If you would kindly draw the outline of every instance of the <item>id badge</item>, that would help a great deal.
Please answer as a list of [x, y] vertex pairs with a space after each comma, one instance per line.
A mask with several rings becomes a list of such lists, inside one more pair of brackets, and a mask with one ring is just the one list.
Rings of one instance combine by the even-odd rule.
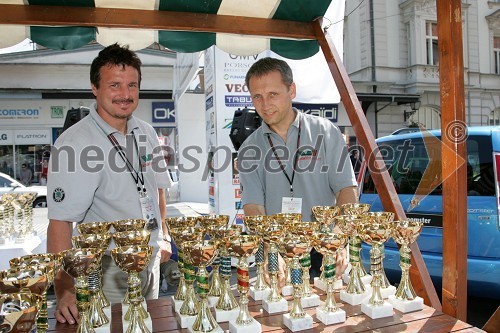
[[302, 198], [292, 197], [283, 197], [282, 200], [282, 210], [281, 208], [282, 213], [301, 213], [302, 203]]
[[154, 230], [158, 228], [158, 224], [157, 219], [155, 215], [154, 208], [154, 204], [152, 199], [146, 194], [147, 195], [141, 195], [140, 198], [141, 208], [143, 217], [146, 221], [146, 226], [147, 230]]

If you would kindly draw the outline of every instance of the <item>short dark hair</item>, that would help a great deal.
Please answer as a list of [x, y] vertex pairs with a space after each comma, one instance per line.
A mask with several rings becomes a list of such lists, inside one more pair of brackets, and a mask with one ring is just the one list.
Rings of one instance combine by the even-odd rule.
[[252, 65], [248, 71], [245, 78], [245, 83], [249, 89], [249, 82], [252, 77], [260, 77], [271, 72], [276, 71], [280, 72], [282, 79], [283, 83], [289, 88], [293, 82], [293, 74], [291, 69], [289, 65], [284, 61], [279, 59], [267, 57], [259, 60]]
[[141, 68], [142, 63], [136, 53], [128, 49], [128, 45], [123, 46], [123, 47], [115, 43], [101, 50], [96, 58], [92, 61], [90, 72], [90, 81], [97, 89], [99, 86], [101, 77], [100, 74], [100, 69], [105, 66], [129, 66], [134, 68], [138, 71], [139, 79], [139, 88], [141, 81]]

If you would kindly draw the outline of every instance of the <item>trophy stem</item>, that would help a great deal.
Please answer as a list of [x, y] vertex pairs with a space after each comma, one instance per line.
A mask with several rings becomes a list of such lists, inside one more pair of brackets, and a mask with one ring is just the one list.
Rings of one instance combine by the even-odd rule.
[[[129, 303], [131, 305], [128, 309], [126, 314], [124, 315], [125, 320], [132, 320], [132, 316], [136, 309], [143, 320], [149, 316], [147, 312], [142, 305], [142, 301], [143, 299], [141, 291], [141, 281], [137, 272], [133, 271], [130, 271], [128, 277], [128, 283], [129, 289], [128, 287]], [[131, 303], [133, 302], [137, 303], [134, 305]], [[137, 309], [133, 308], [137, 306]]]
[[194, 269], [193, 265], [186, 262], [184, 264], [184, 276], [186, 284], [186, 292], [184, 301], [180, 309], [179, 313], [182, 315], [193, 316], [198, 314], [199, 306], [199, 302], [195, 294], [194, 287], [193, 285], [195, 280], [195, 276]]
[[196, 276], [197, 284], [197, 291], [200, 298], [200, 309], [197, 316], [195, 321], [192, 327], [193, 332], [210, 332], [214, 330], [218, 325], [215, 319], [211, 313], [208, 304], [207, 298], [209, 290], [208, 280], [208, 276], [205, 266], [199, 266], [198, 271]]
[[97, 285], [97, 297], [101, 305], [101, 308], [104, 308], [110, 306], [110, 303], [103, 291], [102, 288], [102, 274], [103, 276], [102, 269], [102, 261], [99, 265], [99, 267], [95, 273], [97, 277], [96, 281]]
[[89, 292], [87, 280], [87, 276], [81, 276], [76, 278], [76, 282], [75, 286], [76, 292], [76, 303], [79, 314], [80, 320], [79, 325], [78, 323], [77, 333], [90, 333], [94, 331], [89, 319], [89, 315], [88, 311], [89, 307]]
[[49, 327], [48, 322], [47, 303], [46, 290], [42, 295], [42, 305], [39, 311], [36, 325], [37, 327], [37, 332], [46, 332]]
[[269, 247], [268, 254], [268, 268], [270, 279], [270, 284], [271, 290], [266, 301], [271, 302], [279, 302], [282, 298], [278, 290], [278, 282], [277, 275], [279, 270], [278, 255], [278, 251], [277, 247], [275, 243], [271, 242]]
[[259, 291], [265, 290], [269, 288], [269, 287], [265, 281], [264, 274], [264, 244], [261, 240], [258, 250], [255, 255], [256, 271], [256, 281], [254, 285], [254, 290]]
[[293, 298], [292, 307], [290, 313], [290, 318], [301, 318], [305, 317], [305, 313], [302, 306], [301, 301], [302, 296], [303, 292], [303, 287], [304, 283], [302, 277], [303, 272], [303, 268], [299, 262], [298, 258], [294, 257], [291, 269], [291, 277], [293, 288]]
[[309, 253], [305, 253], [303, 257], [299, 259], [300, 264], [302, 268], [303, 274], [302, 272], [303, 290], [303, 295], [306, 297], [312, 296], [313, 292], [310, 286], [310, 277], [309, 270], [311, 266], [311, 258]]
[[323, 309], [326, 312], [334, 312], [339, 309], [335, 300], [334, 291], [334, 283], [333, 279], [335, 276], [335, 261], [333, 255], [329, 253], [324, 258], [324, 270], [323, 270], [325, 278], [327, 282], [327, 294]]
[[212, 266], [211, 280], [210, 285], [209, 294], [207, 295], [212, 296], [218, 297], [221, 295], [222, 291], [222, 283], [220, 277], [219, 270], [220, 262], [220, 258], [216, 257], [214, 261], [211, 266]]
[[349, 259], [351, 266], [351, 270], [349, 274], [350, 277], [346, 292], [350, 294], [361, 294], [365, 292], [365, 288], [363, 283], [361, 279], [362, 275], [360, 264], [360, 258], [361, 242], [359, 237], [351, 236], [349, 239]]
[[90, 303], [89, 308], [89, 318], [91, 325], [95, 328], [100, 327], [110, 322], [109, 320], [102, 310], [102, 304], [99, 298], [100, 280], [99, 273], [98, 269], [90, 274], [88, 278], [89, 292], [90, 297], [89, 300]]
[[174, 294], [174, 299], [177, 300], [185, 300], [187, 291], [186, 281], [184, 275], [185, 274], [184, 265], [183, 253], [181, 249], [178, 247], [178, 265], [179, 271], [181, 276], [180, 277], [179, 284], [175, 296]]
[[231, 257], [227, 255], [227, 249], [221, 249], [220, 260], [221, 258], [221, 265], [219, 269], [222, 280], [222, 289], [221, 294], [215, 308], [227, 311], [236, 308], [238, 304], [231, 290], [230, 284], [231, 270]]
[[383, 266], [383, 261], [385, 257], [385, 246], [383, 242], [380, 246], [381, 256], [381, 266], [380, 270], [381, 278], [381, 287], [384, 288], [391, 286], [391, 285], [385, 273], [384, 264]]
[[248, 298], [249, 282], [249, 278], [248, 265], [246, 257], [241, 257], [238, 266], [237, 270], [238, 284], [238, 290], [240, 294], [239, 302], [240, 308], [239, 314], [236, 320], [236, 325], [247, 325], [253, 322], [253, 317], [249, 314], [248, 305]]
[[375, 306], [384, 304], [384, 300], [381, 295], [381, 276], [380, 272], [381, 264], [381, 252], [378, 244], [374, 243], [370, 251], [371, 263], [371, 272], [373, 272], [373, 277], [371, 282], [372, 290], [372, 294], [368, 303]]
[[395, 295], [397, 299], [408, 300], [415, 300], [416, 294], [409, 278], [409, 270], [411, 266], [411, 251], [408, 244], [402, 244], [400, 251], [400, 266], [402, 270], [402, 275], [401, 280]]
[[291, 277], [291, 259], [287, 257], [284, 257], [285, 265], [285, 286], [292, 286]]

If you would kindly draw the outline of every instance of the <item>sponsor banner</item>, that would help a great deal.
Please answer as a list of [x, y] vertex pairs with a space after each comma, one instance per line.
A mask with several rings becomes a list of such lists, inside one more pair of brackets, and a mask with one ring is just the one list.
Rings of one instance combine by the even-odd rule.
[[235, 202], [235, 210], [239, 210], [243, 209], [243, 206], [241, 201], [237, 201], [239, 202]]
[[234, 189], [235, 193], [235, 198], [237, 199], [241, 199], [241, 190], [240, 188], [236, 188]]
[[328, 119], [332, 122], [336, 123], [338, 120], [338, 104], [322, 104], [300, 103], [295, 103], [294, 101], [293, 106], [304, 113], [317, 116]]
[[14, 144], [14, 131], [10, 130], [0, 130], [0, 145], [10, 145]]
[[244, 224], [244, 214], [236, 214], [235, 216], [235, 220], [236, 224]]
[[14, 133], [14, 143], [18, 145], [37, 144], [51, 144], [51, 129], [40, 129], [38, 130], [16, 130]]
[[175, 110], [175, 106], [173, 101], [169, 102], [152, 102], [152, 119], [153, 123], [169, 123], [174, 126], [176, 122]]
[[51, 111], [51, 118], [64, 118], [64, 108], [66, 107], [60, 106], [52, 106], [50, 107]]

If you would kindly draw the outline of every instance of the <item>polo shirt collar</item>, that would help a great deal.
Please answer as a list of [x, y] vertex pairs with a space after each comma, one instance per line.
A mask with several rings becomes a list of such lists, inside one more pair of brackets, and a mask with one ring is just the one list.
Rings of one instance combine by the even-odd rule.
[[[99, 128], [101, 128], [105, 134], [107, 136], [111, 134], [118, 133], [119, 131], [114, 128], [107, 123], [102, 118], [97, 112], [97, 105], [98, 104], [94, 103], [93, 104], [90, 108], [90, 112], [89, 114], [93, 119]], [[138, 123], [134, 116], [132, 116], [134, 115], [130, 116], [127, 122], [127, 134], [132, 134], [133, 130], [139, 128]]]
[[[298, 110], [295, 108], [293, 108], [293, 110], [296, 114], [295, 118], [291, 125], [292, 126], [296, 127], [298, 129], [302, 117], [302, 113]], [[262, 121], [261, 127], [264, 135], [268, 134], [275, 133], [275, 132], [271, 130], [267, 123], [263, 122]]]

